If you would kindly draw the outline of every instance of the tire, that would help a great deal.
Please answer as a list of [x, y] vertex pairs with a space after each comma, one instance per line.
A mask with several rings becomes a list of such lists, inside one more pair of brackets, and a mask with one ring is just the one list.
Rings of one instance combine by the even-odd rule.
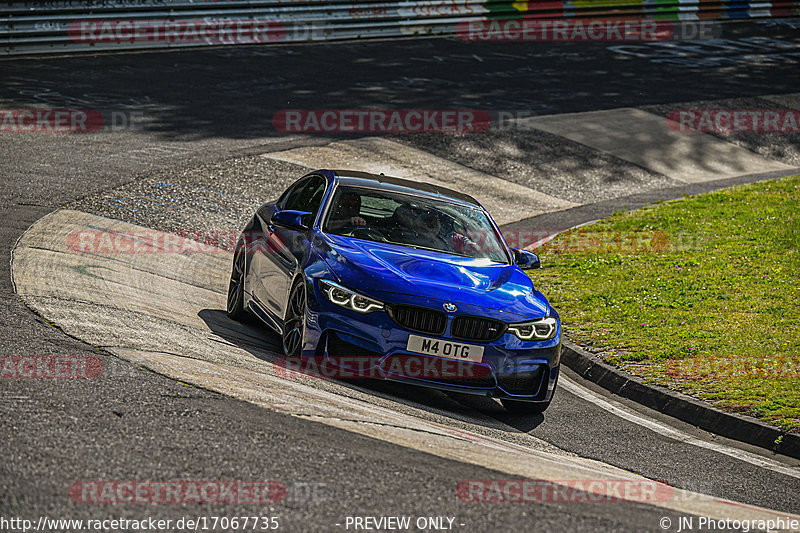
[[306, 297], [305, 284], [301, 278], [293, 287], [289, 299], [287, 307], [286, 315], [283, 326], [282, 341], [282, 345], [284, 353], [287, 357], [299, 357], [302, 350], [305, 317]]
[[234, 320], [242, 322], [248, 320], [247, 312], [244, 308], [244, 279], [246, 264], [246, 255], [245, 250], [246, 246], [240, 242], [237, 246], [234, 256], [231, 277], [228, 292], [226, 313], [228, 317]]

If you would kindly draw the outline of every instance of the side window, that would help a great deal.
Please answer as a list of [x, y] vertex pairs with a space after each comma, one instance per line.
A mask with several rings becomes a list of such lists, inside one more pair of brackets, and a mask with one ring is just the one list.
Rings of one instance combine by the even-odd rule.
[[290, 210], [305, 211], [315, 214], [319, 208], [325, 191], [325, 179], [319, 176], [313, 176], [298, 183], [287, 195], [281, 208]]
[[286, 190], [278, 200], [277, 205], [279, 209], [287, 209], [292, 210], [296, 208], [290, 206], [295, 204], [300, 192], [311, 178], [303, 178], [296, 182]]

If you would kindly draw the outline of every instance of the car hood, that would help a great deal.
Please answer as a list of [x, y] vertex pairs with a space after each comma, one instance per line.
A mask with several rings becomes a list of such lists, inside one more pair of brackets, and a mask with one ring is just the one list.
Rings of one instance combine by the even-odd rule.
[[493, 309], [527, 318], [541, 318], [547, 314], [549, 305], [543, 295], [535, 289], [530, 278], [515, 265], [509, 265], [389, 244], [333, 235], [319, 235], [314, 241], [315, 248], [344, 285], [372, 297], [385, 301], [394, 301], [390, 294], [418, 296], [423, 299], [434, 299]]

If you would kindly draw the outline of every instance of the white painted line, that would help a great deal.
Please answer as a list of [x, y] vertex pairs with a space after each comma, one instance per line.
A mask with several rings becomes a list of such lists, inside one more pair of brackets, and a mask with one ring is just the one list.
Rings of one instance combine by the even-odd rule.
[[741, 461], [788, 476], [800, 479], [800, 469], [789, 467], [779, 462], [746, 451], [740, 450], [716, 443], [705, 441], [689, 435], [681, 431], [636, 413], [619, 403], [612, 400], [607, 400], [596, 393], [580, 385], [562, 374], [559, 381], [559, 386], [574, 395], [597, 406], [614, 415], [671, 439], [726, 455]]

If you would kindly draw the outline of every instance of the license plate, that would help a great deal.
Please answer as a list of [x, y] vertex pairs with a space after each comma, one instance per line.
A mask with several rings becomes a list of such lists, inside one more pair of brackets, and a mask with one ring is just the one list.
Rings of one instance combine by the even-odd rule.
[[475, 362], [482, 362], [484, 347], [482, 346], [459, 343], [445, 340], [428, 338], [410, 334], [407, 343], [407, 350], [411, 352], [442, 357], [459, 360]]

